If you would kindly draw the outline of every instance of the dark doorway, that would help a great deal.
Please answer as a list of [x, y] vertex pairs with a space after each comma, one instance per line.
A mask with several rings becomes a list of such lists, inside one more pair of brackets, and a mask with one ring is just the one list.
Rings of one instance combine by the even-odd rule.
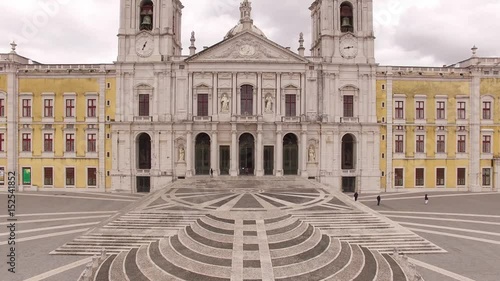
[[298, 141], [297, 137], [293, 134], [287, 134], [283, 139], [283, 163], [284, 175], [298, 175]]
[[196, 137], [195, 152], [195, 171], [196, 175], [210, 175], [210, 138], [206, 133], [201, 133]]
[[140, 193], [149, 193], [150, 191], [150, 177], [137, 177], [137, 192]]
[[342, 167], [340, 167], [344, 170], [349, 170], [356, 169], [355, 166], [355, 141], [354, 137], [350, 134], [348, 134], [343, 137], [342, 142]]
[[274, 146], [265, 146], [264, 149], [264, 174], [267, 175], [273, 175], [274, 169]]
[[240, 175], [254, 175], [254, 150], [255, 146], [254, 142], [254, 138], [250, 133], [246, 133], [240, 136], [239, 145], [240, 151], [239, 155], [240, 171]]
[[343, 192], [355, 192], [356, 184], [356, 178], [354, 177], [343, 177], [342, 180], [342, 188]]
[[220, 175], [229, 175], [230, 165], [230, 146], [220, 146], [220, 156], [219, 160], [220, 168], [219, 166], [220, 171]]
[[142, 169], [147, 170], [151, 169], [151, 138], [148, 134], [144, 133], [142, 133], [138, 138], [137, 140], [138, 144], [137, 149], [138, 169]]

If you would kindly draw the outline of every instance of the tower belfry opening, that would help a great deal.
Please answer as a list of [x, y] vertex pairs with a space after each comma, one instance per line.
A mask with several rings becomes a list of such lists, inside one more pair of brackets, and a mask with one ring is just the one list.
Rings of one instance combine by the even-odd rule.
[[140, 5], [140, 30], [147, 30], [151, 31], [153, 28], [153, 9], [154, 3], [150, 0], [143, 0]]

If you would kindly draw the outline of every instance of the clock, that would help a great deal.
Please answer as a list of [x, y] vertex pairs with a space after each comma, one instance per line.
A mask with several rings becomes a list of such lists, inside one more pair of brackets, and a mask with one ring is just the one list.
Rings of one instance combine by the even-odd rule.
[[347, 34], [340, 39], [340, 46], [339, 44], [340, 52], [341, 56], [347, 59], [351, 59], [356, 57], [358, 53], [358, 47], [357, 38], [350, 34]]
[[151, 56], [154, 50], [154, 38], [150, 35], [142, 35], [136, 38], [136, 52], [139, 56], [143, 57], [147, 57]]
[[255, 54], [255, 47], [254, 47], [250, 45], [244, 45], [240, 47], [239, 53], [244, 56], [251, 56]]

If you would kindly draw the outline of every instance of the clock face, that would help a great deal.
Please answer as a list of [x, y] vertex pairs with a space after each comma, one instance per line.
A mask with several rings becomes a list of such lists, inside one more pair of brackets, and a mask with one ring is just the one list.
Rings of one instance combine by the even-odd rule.
[[250, 45], [245, 45], [241, 46], [239, 51], [241, 55], [246, 56], [251, 56], [255, 54], [255, 47], [254, 47]]
[[139, 56], [144, 57], [148, 57], [153, 53], [154, 49], [154, 40], [152, 36], [145, 35], [138, 37], [136, 40], [136, 52]]
[[351, 59], [356, 57], [358, 53], [358, 49], [357, 38], [351, 35], [347, 35], [343, 37], [342, 36], [340, 43], [340, 53], [344, 58]]

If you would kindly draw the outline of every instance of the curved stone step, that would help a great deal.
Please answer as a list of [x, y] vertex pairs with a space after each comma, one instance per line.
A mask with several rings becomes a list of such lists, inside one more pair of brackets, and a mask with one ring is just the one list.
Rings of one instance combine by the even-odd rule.
[[109, 281], [109, 277], [111, 265], [117, 255], [110, 255], [100, 266], [94, 279], [94, 281]]
[[372, 253], [377, 263], [377, 268], [376, 277], [372, 280], [374, 281], [378, 281], [393, 280], [392, 271], [389, 264], [383, 256], [377, 251], [372, 251]]
[[313, 247], [305, 251], [290, 256], [272, 259], [272, 263], [274, 267], [289, 265], [299, 263], [310, 258], [321, 254], [326, 251], [329, 246], [330, 239], [325, 235], [323, 235], [321, 240]]
[[363, 250], [364, 258], [364, 266], [363, 266], [361, 271], [357, 277], [352, 280], [354, 281], [359, 281], [374, 280], [376, 276], [377, 272], [377, 263], [374, 256], [373, 252], [367, 249], [368, 248], [361, 247], [362, 252]]
[[205, 237], [211, 240], [216, 241], [220, 243], [231, 243], [235, 240], [233, 235], [228, 235], [217, 233], [212, 232], [202, 227], [197, 223], [193, 223], [189, 228], [198, 235], [202, 237]]
[[138, 248], [132, 248], [128, 253], [125, 259], [124, 265], [125, 269], [125, 273], [127, 276], [129, 280], [138, 281], [149, 281], [149, 280], [142, 272], [139, 268], [136, 262]]
[[271, 239], [274, 235], [275, 236], [289, 232], [295, 229], [301, 225], [305, 223], [300, 220], [297, 219], [293, 221], [284, 221], [280, 223], [282, 223], [287, 222], [288, 224], [275, 228], [268, 228], [266, 225], [266, 233]]
[[349, 261], [346, 266], [339, 271], [334, 275], [325, 280], [332, 281], [342, 281], [351, 280], [359, 274], [363, 267], [365, 259], [363, 253], [358, 245], [351, 245], [351, 256]]
[[230, 224], [225, 222], [219, 221], [221, 220], [216, 220], [208, 216], [206, 216], [199, 219], [201, 220], [205, 223], [218, 228], [228, 230], [234, 230], [234, 224]]
[[282, 258], [291, 256], [305, 252], [309, 250], [315, 246], [321, 241], [322, 237], [321, 231], [317, 230], [319, 229], [314, 229], [314, 231], [311, 237], [303, 243], [289, 247], [281, 249], [275, 249], [270, 252], [272, 258], [274, 259], [278, 258]]
[[232, 259], [232, 249], [227, 249], [215, 248], [199, 242], [193, 239], [192, 237], [188, 236], [185, 230], [181, 230], [178, 235], [179, 241], [188, 248], [194, 251], [204, 255], [209, 255], [216, 256], [221, 258]]
[[276, 243], [289, 240], [294, 238], [303, 233], [307, 230], [310, 225], [299, 221], [298, 225], [293, 225], [293, 227], [291, 227], [285, 232], [275, 235], [267, 236], [268, 238], [269, 243]]
[[180, 254], [195, 261], [212, 265], [228, 267], [231, 267], [232, 263], [231, 259], [220, 258], [214, 255], [207, 255], [199, 253], [189, 248], [183, 244], [182, 244], [177, 235], [170, 238], [170, 244], [173, 248], [176, 251]]
[[161, 280], [178, 281], [181, 279], [176, 278], [159, 268], [151, 259], [149, 255], [149, 246], [143, 246], [138, 250], [137, 255], [136, 262], [139, 268], [144, 275], [150, 280]]
[[229, 235], [233, 236], [234, 234], [234, 230], [232, 229], [228, 229], [220, 228], [216, 226], [210, 224], [200, 219], [199, 218], [196, 222], [196, 224], [205, 229], [213, 233], [225, 235]]
[[385, 258], [389, 265], [393, 274], [393, 280], [402, 281], [407, 281], [407, 278], [404, 272], [399, 265], [391, 256], [387, 254], [383, 254], [384, 259]]
[[127, 277], [125, 273], [125, 270], [124, 265], [125, 259], [128, 253], [128, 251], [123, 251], [116, 257], [112, 263], [110, 268], [109, 279], [111, 281], [130, 281]]
[[190, 226], [189, 226], [185, 228], [186, 234], [192, 239], [200, 243], [210, 247], [224, 249], [232, 250], [233, 248], [233, 244], [231, 243], [226, 242], [222, 242], [210, 239], [203, 236], [194, 231], [193, 230]]
[[291, 246], [300, 244], [309, 239], [310, 239], [314, 231], [314, 227], [310, 225], [309, 225], [306, 230], [299, 234], [295, 237], [291, 239], [284, 241], [272, 243], [269, 243], [269, 249], [272, 250], [286, 248], [291, 247]]

